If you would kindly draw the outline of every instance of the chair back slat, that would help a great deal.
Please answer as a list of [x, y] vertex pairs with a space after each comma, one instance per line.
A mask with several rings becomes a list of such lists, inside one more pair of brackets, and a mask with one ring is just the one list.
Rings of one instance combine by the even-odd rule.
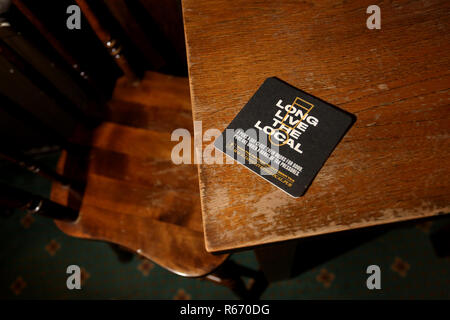
[[136, 73], [132, 68], [129, 63], [122, 51], [122, 47], [117, 39], [113, 38], [110, 33], [100, 22], [95, 15], [91, 8], [85, 0], [76, 0], [76, 2], [80, 8], [84, 15], [86, 19], [95, 33], [104, 46], [109, 50], [109, 52], [119, 67], [130, 82], [135, 83], [139, 82], [139, 78]]

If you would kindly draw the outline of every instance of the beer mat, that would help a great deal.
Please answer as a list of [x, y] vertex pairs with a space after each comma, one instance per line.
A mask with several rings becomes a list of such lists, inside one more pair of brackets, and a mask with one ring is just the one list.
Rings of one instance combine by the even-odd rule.
[[290, 85], [275, 77], [271, 77], [266, 80], [216, 140], [214, 146], [261, 177], [295, 198], [302, 196], [306, 191], [321, 168], [339, 142], [356, 120], [355, 116]]

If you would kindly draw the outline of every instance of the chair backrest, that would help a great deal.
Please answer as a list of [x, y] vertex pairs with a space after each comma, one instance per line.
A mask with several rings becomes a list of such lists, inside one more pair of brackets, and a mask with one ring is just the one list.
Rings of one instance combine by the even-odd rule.
[[126, 57], [121, 44], [118, 39], [112, 37], [110, 33], [100, 22], [96, 16], [91, 8], [85, 0], [76, 0], [78, 5], [95, 33], [104, 46], [108, 49], [109, 53], [127, 78], [131, 82], [135, 83], [139, 81], [139, 77], [130, 65]]
[[[51, 1], [51, 5], [47, 5], [50, 0], [35, 1], [31, 0], [1, 0], [0, 5], [0, 44], [9, 55], [0, 52], [0, 81], [4, 84], [0, 90], [0, 95], [6, 97], [18, 107], [29, 113], [43, 124], [65, 136], [75, 122], [81, 122], [75, 116], [86, 114], [90, 117], [100, 117], [104, 111], [103, 103], [109, 99], [116, 80], [122, 72], [133, 82], [146, 70], [156, 71], [177, 75], [187, 75], [181, 8], [179, 0], [96, 1], [77, 1], [81, 12], [81, 30], [67, 30], [66, 21], [70, 15], [66, 12], [69, 5], [74, 5], [72, 0]], [[37, 140], [30, 135], [26, 141]], [[49, 122], [50, 117], [58, 121]], [[25, 62], [18, 66], [17, 61]], [[41, 139], [43, 146], [46, 142]], [[0, 110], [2, 114], [7, 111]]]
[[[91, 27], [101, 42], [107, 49], [127, 78], [132, 81], [137, 79], [146, 70], [173, 72], [177, 68], [187, 71], [181, 11], [179, 1], [175, 0], [165, 1], [148, 0], [134, 1], [117, 0], [113, 1], [105, 1], [103, 8], [99, 3], [82, 0], [75, 0]], [[138, 67], [133, 63], [128, 54], [133, 48], [140, 53], [141, 61], [145, 68]]]

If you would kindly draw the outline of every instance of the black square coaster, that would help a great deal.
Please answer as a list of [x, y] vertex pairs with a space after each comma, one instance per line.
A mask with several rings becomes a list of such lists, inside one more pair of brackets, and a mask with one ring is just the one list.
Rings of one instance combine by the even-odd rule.
[[299, 197], [304, 194], [320, 169], [336, 146], [355, 121], [355, 116], [306, 93], [276, 78], [272, 77], [267, 79], [214, 143], [215, 147], [293, 197]]

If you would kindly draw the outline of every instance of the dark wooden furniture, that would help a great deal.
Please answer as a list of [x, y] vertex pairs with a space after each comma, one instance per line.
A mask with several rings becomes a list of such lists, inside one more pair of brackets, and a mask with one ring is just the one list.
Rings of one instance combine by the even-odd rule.
[[[55, 173], [10, 150], [2, 150], [1, 156], [14, 162], [53, 181], [50, 201], [3, 185], [0, 189], [9, 196], [0, 198], [0, 207], [19, 208], [51, 217], [63, 232], [74, 237], [106, 241], [138, 254], [179, 275], [190, 277], [202, 277], [229, 287], [243, 299], [251, 296], [240, 276], [256, 277], [261, 274], [227, 261], [228, 254], [214, 255], [206, 251], [204, 244], [197, 170], [195, 165], [175, 165], [171, 160], [172, 148], [179, 141], [171, 141], [171, 133], [179, 127], [192, 131], [193, 127], [188, 79], [149, 71], [142, 74], [133, 69], [121, 45], [100, 22], [86, 1], [77, 1], [91, 27], [124, 74], [116, 83], [111, 99], [107, 102], [105, 114], [88, 125], [79, 123], [68, 139], [58, 139], [64, 148]], [[72, 65], [71, 56], [47, 30], [21, 1], [14, 1], [16, 5], [51, 44], [57, 44], [57, 51]], [[39, 80], [45, 79], [42, 75], [7, 46], [0, 42], [0, 53], [16, 64], [23, 65], [21, 70]], [[123, 25], [124, 21], [130, 18], [130, 13], [122, 10], [125, 2], [117, 1], [108, 5]], [[140, 28], [134, 23], [129, 32]], [[46, 81], [47, 87], [54, 89], [52, 83]], [[11, 103], [10, 110], [16, 107]]]
[[171, 160], [172, 147], [178, 142], [171, 142], [171, 132], [178, 127], [192, 128], [188, 79], [147, 72], [139, 86], [131, 86], [126, 78], [118, 80], [112, 99], [108, 104], [110, 110], [109, 119], [90, 132], [81, 130], [72, 137], [71, 144], [81, 146], [78, 152], [64, 152], [58, 164], [58, 173], [85, 184], [83, 190], [71, 189], [54, 182], [51, 197], [53, 201], [79, 210], [80, 216], [75, 223], [56, 221], [57, 226], [68, 235], [83, 238], [102, 240], [118, 244], [139, 254], [180, 275], [194, 277], [203, 276], [213, 271], [225, 261], [228, 255], [213, 255], [205, 251], [203, 236], [197, 171], [194, 165], [174, 165]]
[[89, 81], [91, 85], [95, 86], [91, 81], [90, 77], [86, 73], [83, 69], [82, 71], [76, 60], [71, 54], [61, 43], [45, 26], [34, 14], [25, 4], [22, 0], [12, 0], [12, 2], [28, 20], [39, 32], [51, 45], [58, 54], [74, 69], [78, 72], [81, 77]]
[[124, 74], [117, 82], [111, 99], [108, 103], [107, 119], [93, 130], [80, 127], [69, 140], [71, 148], [62, 154], [56, 172], [77, 183], [68, 187], [57, 183], [53, 184], [51, 200], [79, 211], [79, 218], [74, 222], [54, 221], [63, 232], [76, 237], [103, 240], [120, 245], [149, 259], [177, 274], [190, 277], [204, 276], [213, 272], [226, 260], [227, 255], [211, 255], [204, 248], [196, 168], [192, 165], [175, 165], [171, 159], [172, 148], [177, 142], [171, 142], [171, 132], [178, 128], [192, 129], [192, 121], [188, 79], [164, 75], [154, 72], [146, 72], [141, 80], [130, 65], [120, 44], [101, 23], [86, 1], [77, 0], [77, 3], [99, 39], [109, 51]]
[[[240, 165], [199, 165], [200, 187], [206, 247], [209, 252], [218, 252], [346, 230], [442, 214], [450, 212], [450, 139], [449, 76], [450, 58], [450, 3], [446, 1], [404, 1], [380, 4], [382, 20], [381, 30], [369, 30], [366, 25], [368, 1], [343, 2], [325, 1], [269, 1], [183, 0], [183, 7], [194, 121], [202, 121], [203, 131], [213, 128], [223, 130], [267, 77], [276, 76], [295, 86], [356, 115], [357, 121], [338, 146], [319, 173], [305, 196], [295, 200]], [[211, 142], [203, 142], [204, 149]]]

